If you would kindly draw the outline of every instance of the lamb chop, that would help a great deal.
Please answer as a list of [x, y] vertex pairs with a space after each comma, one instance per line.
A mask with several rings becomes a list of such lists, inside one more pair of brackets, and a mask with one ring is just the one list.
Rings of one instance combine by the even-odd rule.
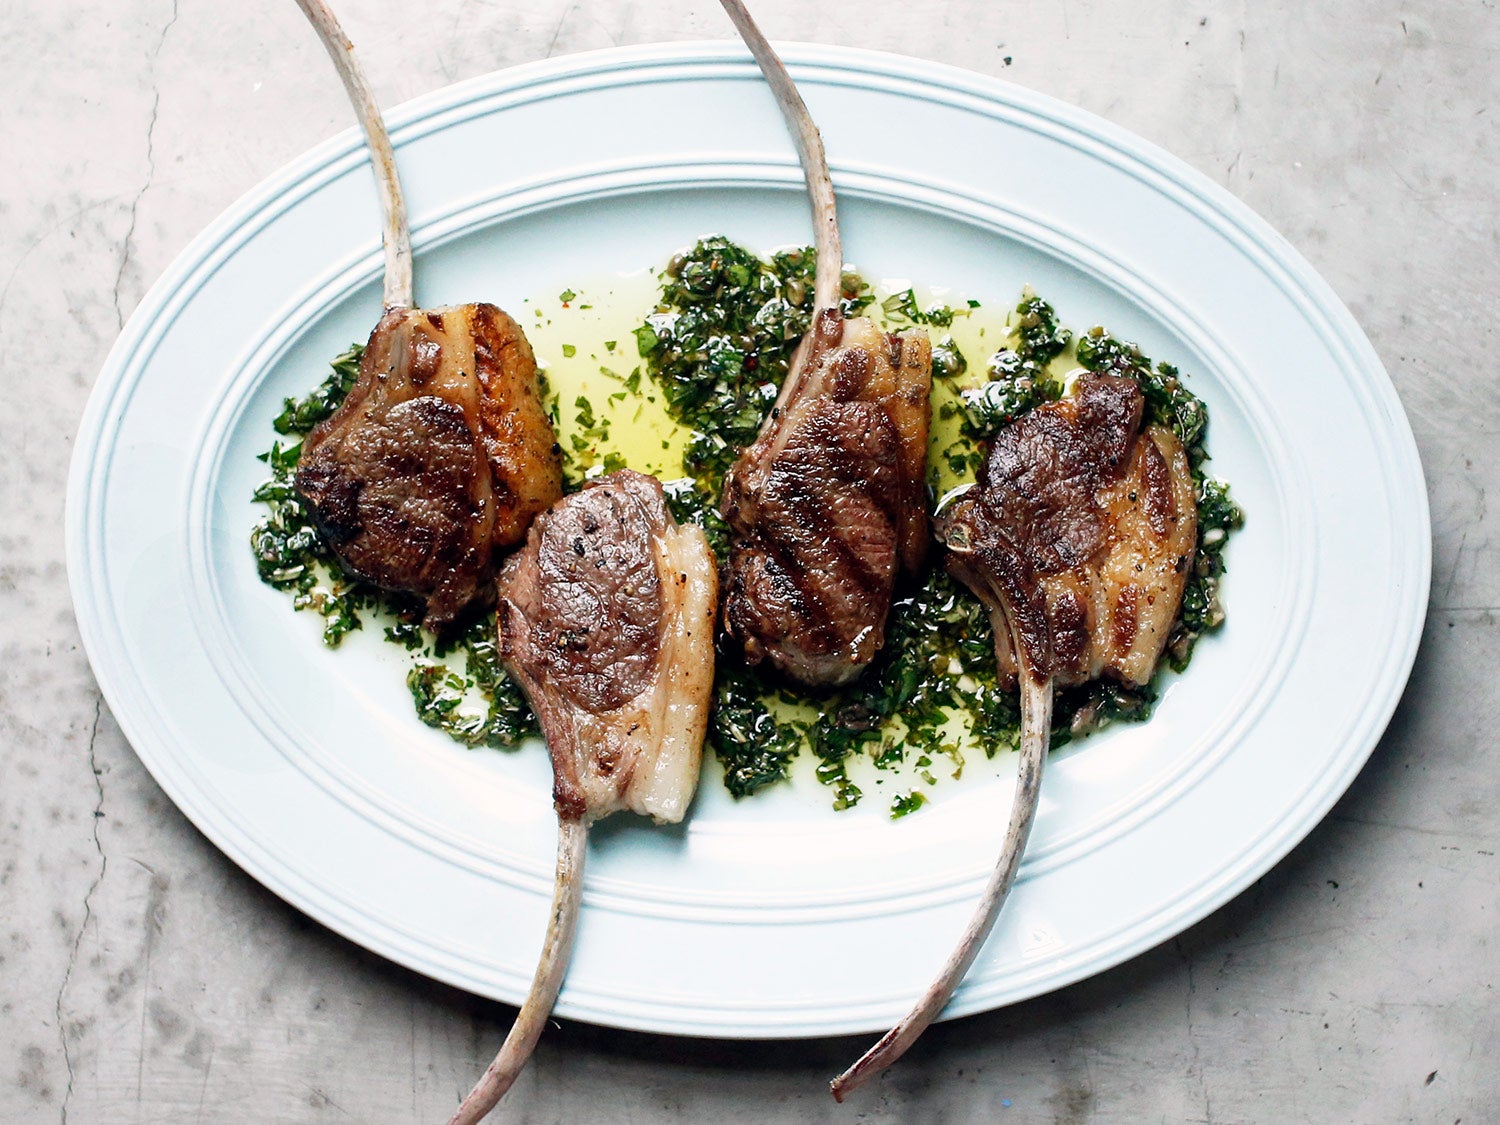
[[[1067, 398], [1040, 407], [1008, 426], [990, 447], [978, 484], [946, 513], [938, 528], [949, 546], [949, 568], [992, 608], [1003, 599], [997, 584], [1007, 582], [1030, 593], [1026, 610], [1013, 610], [1018, 626], [1040, 632], [1043, 615], [1051, 646], [1050, 676], [1057, 686], [1080, 684], [1104, 675], [1138, 687], [1150, 680], [1170, 633], [1193, 561], [1197, 530], [1195, 491], [1186, 451], [1174, 433], [1160, 425], [1141, 426], [1144, 398], [1134, 381], [1112, 373], [1079, 376]], [[1001, 679], [1015, 684], [1028, 646], [1013, 643], [1011, 630], [995, 629]], [[1000, 534], [1016, 562], [1002, 568], [986, 542]]]
[[520, 542], [534, 517], [561, 496], [561, 450], [541, 398], [535, 358], [519, 324], [493, 304], [469, 304], [431, 309], [414, 308], [410, 240], [401, 188], [388, 135], [348, 39], [322, 0], [298, 0], [336, 65], [367, 137], [382, 203], [385, 256], [384, 314], [368, 339], [357, 382], [338, 410], [312, 430], [303, 445], [294, 485], [324, 540], [350, 574], [385, 589], [413, 593], [425, 601], [424, 625], [435, 632], [447, 627], [468, 607], [490, 599], [497, 551]]
[[1048, 743], [1054, 689], [1106, 675], [1139, 686], [1150, 680], [1170, 634], [1193, 562], [1197, 531], [1195, 491], [1185, 448], [1171, 431], [1158, 425], [1141, 426], [1144, 398], [1134, 381], [1111, 373], [1079, 376], [1066, 398], [1040, 406], [1001, 429], [988, 450], [977, 484], [937, 519], [937, 532], [949, 550], [947, 566], [990, 610], [1001, 674], [1020, 685], [1022, 710], [1021, 756], [1013, 806], [999, 860], [957, 949], [910, 1013], [831, 1086], [838, 1100], [895, 1061], [941, 1012], [985, 941], [1013, 880], [1034, 818]]
[[497, 1057], [449, 1123], [480, 1121], [508, 1089], [532, 1052], [563, 981], [579, 907], [588, 827], [593, 821], [622, 809], [667, 822], [680, 822], [695, 791], [714, 675], [714, 624], [718, 589], [717, 564], [700, 527], [675, 524], [657, 479], [623, 469], [560, 501], [534, 521], [524, 547], [507, 561], [498, 578], [500, 653], [507, 669], [523, 688], [537, 716], [552, 759], [559, 840], [556, 889], [542, 956], [528, 996]]
[[833, 686], [855, 679], [881, 648], [897, 576], [920, 571], [929, 541], [925, 477], [930, 406], [931, 346], [924, 331], [888, 334], [867, 318], [845, 318], [840, 305], [843, 260], [833, 190], [820, 136], [781, 62], [739, 0], [721, 1], [757, 60], [796, 139], [814, 211], [817, 256], [812, 327], [799, 346], [781, 391], [757, 438], [740, 456], [725, 480], [724, 513], [732, 533], [724, 620], [752, 665], [765, 661], [809, 686]]

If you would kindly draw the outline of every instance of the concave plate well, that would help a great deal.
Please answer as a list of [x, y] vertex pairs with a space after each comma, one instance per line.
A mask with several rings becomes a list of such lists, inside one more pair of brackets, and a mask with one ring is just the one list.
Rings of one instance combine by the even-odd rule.
[[[1248, 208], [1155, 147], [1081, 111], [995, 80], [907, 58], [822, 47], [787, 47], [786, 58], [827, 138], [850, 257], [870, 277], [907, 277], [998, 303], [1032, 283], [1075, 328], [1098, 323], [1181, 366], [1212, 410], [1212, 472], [1231, 480], [1249, 521], [1230, 547], [1226, 629], [1202, 643], [1189, 674], [1171, 682], [1151, 722], [1110, 731], [1056, 754], [1018, 886], [948, 1015], [993, 1008], [1080, 980], [1176, 934], [1261, 876], [1322, 818], [1368, 757], [1404, 687], [1426, 608], [1431, 545], [1423, 481], [1409, 426], [1379, 361], [1349, 314], [1307, 263]], [[349, 939], [428, 976], [512, 1003], [528, 986], [550, 898], [555, 833], [545, 752], [467, 752], [417, 722], [402, 682], [401, 656], [374, 642], [324, 650], [315, 623], [257, 580], [247, 541], [272, 418], [284, 395], [305, 393], [343, 346], [366, 337], [379, 313], [378, 217], [363, 142], [351, 131], [319, 147], [250, 194], [197, 238], [146, 297], [109, 356], [82, 422], [68, 493], [69, 568], [82, 636], [108, 703], [141, 758], [187, 817], [257, 880]], [[1015, 766], [974, 753], [962, 782], [939, 784], [923, 811], [893, 823], [880, 799], [837, 814], [818, 785], [791, 785], [736, 804], [709, 778], [686, 825], [665, 829], [619, 817], [595, 829], [576, 955], [557, 1012], [601, 1024], [698, 1036], [793, 1037], [882, 1029], [904, 1012], [952, 946], [997, 855]], [[790, 140], [757, 71], [740, 48], [718, 44], [607, 50], [519, 68], [440, 90], [389, 115], [413, 215], [419, 299], [428, 304], [486, 299], [513, 310], [586, 279], [640, 273], [705, 233], [722, 233], [761, 250], [810, 241], [810, 220]]]

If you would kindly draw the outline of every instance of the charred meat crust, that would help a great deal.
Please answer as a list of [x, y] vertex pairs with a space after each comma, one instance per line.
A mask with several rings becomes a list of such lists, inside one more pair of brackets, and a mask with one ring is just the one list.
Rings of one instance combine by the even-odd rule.
[[554, 800], [560, 817], [596, 819], [622, 807], [667, 820], [680, 820], [696, 782], [713, 678], [713, 626], [717, 596], [717, 566], [700, 527], [677, 525], [668, 512], [660, 484], [651, 477], [623, 469], [562, 500], [534, 521], [525, 545], [506, 562], [497, 581], [499, 655], [531, 701], [554, 764]]
[[1081, 376], [1066, 399], [1042, 405], [1004, 428], [993, 440], [975, 486], [939, 520], [938, 535], [951, 547], [947, 567], [997, 614], [1003, 603], [1013, 629], [995, 629], [1001, 678], [1015, 680], [1018, 655], [1036, 677], [1068, 685], [1106, 674], [1128, 683], [1144, 684], [1154, 670], [1178, 609], [1196, 541], [1194, 489], [1185, 451], [1174, 435], [1160, 426], [1141, 427], [1144, 399], [1133, 381], [1104, 373]]
[[[802, 420], [780, 454], [758, 477], [753, 491], [735, 477], [726, 493], [726, 516], [733, 528], [746, 530], [732, 542], [726, 620], [730, 632], [742, 638], [749, 659], [788, 652], [794, 643], [804, 671], [817, 667], [817, 679], [839, 674], [844, 665], [865, 665], [877, 652], [896, 571], [895, 535], [889, 516], [899, 503], [894, 432], [882, 408], [872, 403], [823, 401]], [[788, 639], [778, 650], [777, 638]]]
[[492, 304], [473, 305], [474, 370], [482, 393], [478, 396], [479, 432], [490, 465], [496, 514], [495, 547], [504, 550], [522, 541], [534, 517], [561, 497], [562, 453], [542, 399], [536, 361], [530, 345], [519, 325], [507, 314]]
[[534, 547], [515, 557], [505, 576], [501, 624], [502, 658], [518, 658], [519, 617], [526, 622], [528, 674], [545, 683], [568, 705], [595, 713], [617, 708], [636, 696], [650, 683], [659, 655], [658, 623], [662, 615], [662, 588], [650, 542], [661, 526], [660, 509], [648, 491], [630, 480], [629, 487], [588, 489], [538, 519], [533, 533]]
[[740, 641], [750, 664], [766, 661], [804, 683], [832, 686], [853, 679], [881, 648], [897, 574], [920, 570], [930, 537], [925, 502], [926, 443], [930, 412], [930, 345], [924, 335], [888, 335], [866, 320], [845, 321], [836, 309], [820, 311], [784, 393], [755, 443], [742, 454], [725, 481], [724, 513], [732, 534], [724, 617], [727, 630]]
[[496, 551], [520, 541], [533, 517], [561, 495], [560, 453], [540, 396], [534, 357], [518, 325], [497, 307], [480, 304], [433, 310], [389, 309], [372, 333], [361, 362], [359, 379], [339, 409], [307, 435], [297, 472], [295, 487], [327, 543], [350, 573], [381, 588], [415, 593], [426, 601], [425, 625], [436, 631], [445, 627], [469, 606], [489, 601]]
[[1076, 398], [1031, 411], [1001, 431], [992, 444], [979, 474], [979, 491], [984, 503], [1011, 533], [1017, 546], [1038, 573], [1052, 573], [1075, 567], [1095, 555], [1103, 544], [1106, 526], [1094, 498], [1101, 487], [1119, 477], [1139, 428], [1144, 399], [1131, 381], [1114, 376], [1095, 376], [1080, 381]]

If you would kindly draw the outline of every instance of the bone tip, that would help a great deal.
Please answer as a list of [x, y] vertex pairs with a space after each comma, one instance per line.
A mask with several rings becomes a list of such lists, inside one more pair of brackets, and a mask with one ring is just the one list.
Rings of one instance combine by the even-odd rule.
[[829, 1089], [835, 1101], [842, 1104], [846, 1096], [862, 1084], [869, 1076], [862, 1066], [864, 1059], [852, 1066], [829, 1083]]

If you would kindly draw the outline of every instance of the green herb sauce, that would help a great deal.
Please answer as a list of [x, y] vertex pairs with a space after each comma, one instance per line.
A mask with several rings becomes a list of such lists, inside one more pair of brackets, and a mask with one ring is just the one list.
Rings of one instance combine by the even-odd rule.
[[[524, 695], [499, 661], [495, 616], [491, 613], [474, 618], [458, 636], [422, 648], [423, 658], [460, 656], [461, 669], [446, 661], [419, 660], [408, 673], [406, 681], [420, 720], [470, 747], [514, 748], [524, 739], [541, 733]], [[476, 702], [484, 709], [480, 711], [473, 709]]]
[[[1171, 429], [1183, 444], [1191, 467], [1197, 497], [1198, 537], [1194, 571], [1186, 583], [1182, 608], [1166, 649], [1167, 664], [1179, 673], [1188, 666], [1196, 640], [1224, 623], [1218, 588], [1225, 572], [1224, 551], [1231, 533], [1244, 525], [1244, 513], [1229, 495], [1228, 484], [1206, 476], [1208, 415], [1207, 406], [1184, 386], [1182, 372], [1168, 363], [1153, 363], [1136, 345], [1118, 340], [1097, 325], [1075, 341], [1071, 332], [1059, 324], [1054, 308], [1027, 289], [1010, 320], [1013, 344], [990, 357], [988, 383], [962, 391], [963, 434], [982, 442], [1011, 419], [1045, 401], [1056, 401], [1065, 390], [1064, 372], [1071, 366], [1128, 377], [1141, 388], [1145, 401], [1144, 421]], [[1142, 721], [1149, 717], [1157, 696], [1155, 681], [1137, 689], [1104, 680], [1060, 691], [1054, 710], [1054, 745], [1117, 721]]]
[[[628, 464], [661, 477], [674, 518], [702, 525], [718, 558], [728, 558], [728, 532], [718, 508], [723, 476], [758, 430], [777, 394], [812, 312], [813, 250], [793, 249], [762, 258], [718, 236], [675, 256], [659, 277], [659, 298], [632, 330], [642, 364], [623, 375], [598, 361], [615, 361], [619, 339], [551, 341], [567, 364], [543, 373], [544, 389], [562, 446], [568, 488]], [[887, 805], [892, 819], [918, 811], [940, 775], [961, 776], [966, 745], [992, 757], [1019, 741], [1019, 708], [1015, 694], [999, 688], [988, 615], [939, 565], [899, 590], [888, 621], [886, 645], [855, 686], [814, 693], [750, 670], [735, 653], [720, 651], [707, 739], [734, 797], [747, 797], [787, 778], [805, 750], [838, 809], [854, 806], [870, 784], [903, 783]], [[1224, 484], [1202, 475], [1207, 409], [1183, 387], [1179, 372], [1096, 329], [1076, 340], [1047, 303], [1028, 290], [1005, 323], [978, 379], [965, 352], [985, 348], [980, 302], [922, 302], [911, 287], [881, 297], [857, 275], [846, 274], [843, 289], [845, 314], [874, 314], [892, 331], [918, 324], [948, 331], [934, 341], [934, 419], [929, 471], [934, 492], [971, 479], [983, 459], [983, 441], [1008, 420], [1063, 393], [1066, 372], [1080, 366], [1135, 378], [1147, 396], [1147, 420], [1171, 426], [1188, 448], [1198, 489], [1199, 553], [1167, 655], [1174, 670], [1185, 668], [1197, 639], [1224, 621], [1218, 595], [1228, 537], [1244, 520]], [[359, 346], [334, 359], [330, 375], [305, 399], [288, 399], [273, 423], [280, 439], [262, 456], [272, 475], [254, 494], [269, 510], [251, 534], [260, 577], [324, 618], [324, 641], [333, 647], [372, 614], [383, 624], [385, 638], [413, 653], [406, 683], [419, 718], [467, 746], [509, 748], [539, 731], [525, 698], [497, 660], [493, 613], [475, 618], [461, 633], [435, 642], [419, 629], [420, 603], [350, 579], [323, 545], [291, 486], [303, 436], [338, 407], [358, 376]], [[1054, 710], [1054, 746], [1110, 723], [1148, 718], [1157, 692], [1100, 682], [1060, 692]], [[570, 287], [556, 299], [570, 317], [595, 308]], [[536, 309], [538, 332], [571, 332]], [[625, 338], [617, 320], [607, 333]]]
[[683, 459], [683, 471], [713, 495], [741, 449], [752, 441], [776, 397], [797, 343], [810, 325], [813, 257], [804, 251], [784, 252], [766, 262], [723, 238], [709, 238], [671, 261], [662, 275], [660, 303], [635, 330], [638, 351], [662, 393], [670, 417], [692, 432]]
[[261, 580], [292, 594], [295, 610], [310, 609], [324, 618], [324, 644], [336, 648], [349, 632], [362, 628], [365, 617], [374, 615], [386, 621], [384, 638], [416, 654], [406, 681], [420, 719], [468, 746], [511, 748], [539, 730], [524, 697], [497, 660], [494, 614], [479, 616], [457, 635], [435, 641], [420, 629], [421, 603], [415, 598], [378, 589], [348, 576], [324, 545], [292, 486], [303, 437], [339, 406], [356, 381], [362, 348], [356, 344], [333, 361], [330, 375], [307, 398], [286, 400], [273, 425], [277, 433], [300, 439], [285, 447], [278, 441], [260, 458], [271, 468], [272, 477], [257, 488], [252, 497], [270, 509], [250, 535]]
[[284, 445], [278, 440], [259, 458], [271, 469], [271, 477], [254, 491], [253, 499], [266, 505], [270, 512], [253, 529], [251, 539], [259, 575], [268, 585], [291, 592], [295, 609], [312, 609], [324, 618], [324, 642], [335, 648], [347, 633], [362, 627], [361, 613], [381, 598], [378, 591], [347, 576], [324, 544], [292, 487], [304, 435], [335, 410], [355, 383], [362, 348], [356, 344], [332, 362], [330, 375], [304, 399], [284, 399], [283, 408], [272, 424], [277, 433], [299, 439]]

